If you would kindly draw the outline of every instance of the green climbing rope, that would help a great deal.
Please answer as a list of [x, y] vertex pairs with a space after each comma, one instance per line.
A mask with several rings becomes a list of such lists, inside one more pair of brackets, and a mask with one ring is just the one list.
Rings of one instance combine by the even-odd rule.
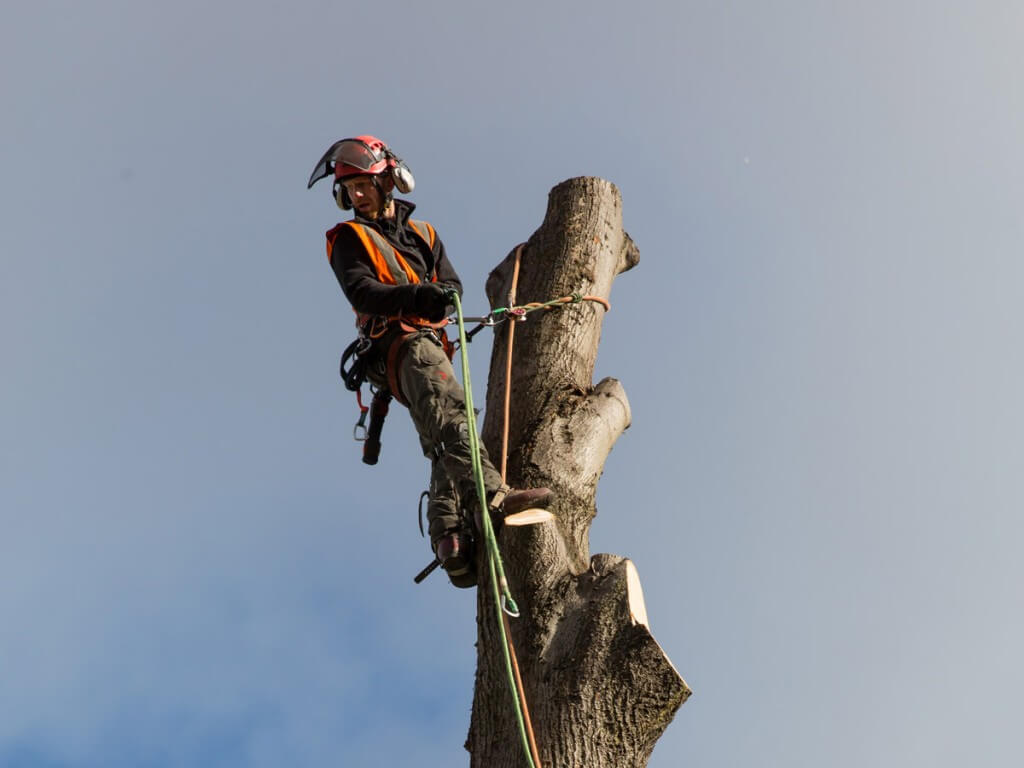
[[520, 614], [509, 589], [487, 503], [480, 451], [480, 445], [472, 399], [472, 389], [465, 327], [461, 304], [457, 291], [450, 291], [449, 295], [456, 309], [460, 344], [460, 356], [462, 369], [469, 442], [480, 511], [480, 524], [487, 549], [490, 578], [507, 673], [518, 727], [528, 768], [536, 768], [531, 753], [522, 711], [519, 700], [504, 624], [501, 615], [502, 610], [515, 618]]

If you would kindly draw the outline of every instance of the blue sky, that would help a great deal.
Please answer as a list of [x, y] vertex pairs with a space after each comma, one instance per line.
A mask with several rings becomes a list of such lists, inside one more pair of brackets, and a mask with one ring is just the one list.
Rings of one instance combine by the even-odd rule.
[[[650, 766], [1017, 765], [1024, 759], [1014, 695], [1024, 682], [1021, 588], [1024, 280], [1024, 98], [1020, 83], [1024, 11], [1018, 3], [582, 2], [341, 4], [324, 2], [12, 2], [1, 12], [0, 259], [0, 765], [21, 767], [463, 765], [475, 658], [474, 599], [436, 577], [416, 588], [410, 578], [430, 557], [414, 518], [427, 471], [408, 421], [397, 411], [387, 425], [381, 466], [364, 467], [350, 435], [356, 407], [336, 376], [337, 356], [352, 336], [351, 315], [324, 260], [323, 232], [339, 219], [325, 187], [304, 188], [311, 166], [336, 138], [370, 131], [390, 142], [416, 172], [419, 213], [437, 226], [467, 286], [466, 310], [484, 309], [483, 280], [499, 259], [540, 224], [549, 188], [572, 175], [604, 176], [622, 189], [625, 226], [641, 250], [640, 267], [615, 281], [596, 374], [623, 380], [635, 420], [611, 454], [601, 486], [591, 550], [631, 556], [641, 573], [654, 635], [695, 691], [655, 749]], [[480, 401], [488, 345], [472, 347]]]

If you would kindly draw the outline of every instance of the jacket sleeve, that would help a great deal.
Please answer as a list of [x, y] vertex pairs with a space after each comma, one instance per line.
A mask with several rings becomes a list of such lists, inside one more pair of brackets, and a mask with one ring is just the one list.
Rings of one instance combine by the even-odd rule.
[[460, 279], [454, 267], [446, 254], [446, 250], [443, 243], [439, 237], [435, 237], [435, 241], [432, 249], [435, 259], [435, 269], [438, 283], [444, 284], [446, 287], [454, 289], [461, 298], [463, 294], [463, 287]]
[[373, 315], [393, 316], [413, 313], [415, 285], [394, 286], [380, 282], [356, 234], [351, 227], [343, 226], [331, 230], [327, 235], [330, 246], [330, 263], [344, 294], [354, 309], [359, 313]]

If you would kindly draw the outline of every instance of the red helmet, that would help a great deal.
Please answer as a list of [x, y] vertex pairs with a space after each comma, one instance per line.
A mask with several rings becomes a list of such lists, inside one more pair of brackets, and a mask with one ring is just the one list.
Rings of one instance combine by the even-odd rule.
[[363, 135], [352, 138], [346, 138], [334, 143], [325, 153], [315, 167], [310, 177], [307, 188], [333, 172], [336, 180], [357, 175], [377, 175], [399, 166], [400, 162], [383, 141], [371, 135]]
[[339, 182], [343, 179], [354, 176], [365, 175], [377, 176], [388, 171], [400, 192], [407, 193], [413, 190], [415, 183], [410, 170], [401, 159], [397, 157], [383, 141], [371, 135], [363, 135], [352, 138], [346, 138], [334, 143], [325, 153], [315, 167], [310, 177], [307, 188], [334, 172], [335, 182], [332, 193], [340, 207], [347, 210], [352, 206]]
[[368, 134], [351, 139], [343, 140], [338, 143], [332, 158], [334, 162], [334, 173], [336, 180], [356, 175], [377, 175], [397, 165], [393, 155], [381, 140]]

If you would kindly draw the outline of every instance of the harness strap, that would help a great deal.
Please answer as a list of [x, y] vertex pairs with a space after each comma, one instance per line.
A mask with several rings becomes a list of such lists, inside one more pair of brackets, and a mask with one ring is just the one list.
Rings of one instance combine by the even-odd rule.
[[412, 331], [397, 336], [390, 342], [386, 356], [386, 373], [389, 389], [396, 400], [408, 408], [408, 402], [401, 390], [398, 373], [400, 365], [406, 352], [406, 342], [418, 332]]
[[442, 329], [447, 323], [446, 319], [438, 323], [430, 323], [423, 325], [414, 325], [400, 319], [390, 327], [400, 328], [404, 333], [398, 334], [389, 343], [385, 358], [386, 362], [385, 369], [389, 389], [396, 400], [408, 408], [408, 402], [401, 390], [399, 379], [399, 370], [406, 353], [407, 342], [414, 336], [425, 330], [431, 330], [440, 343], [442, 348], [449, 360], [453, 359], [456, 349], [455, 344]]

